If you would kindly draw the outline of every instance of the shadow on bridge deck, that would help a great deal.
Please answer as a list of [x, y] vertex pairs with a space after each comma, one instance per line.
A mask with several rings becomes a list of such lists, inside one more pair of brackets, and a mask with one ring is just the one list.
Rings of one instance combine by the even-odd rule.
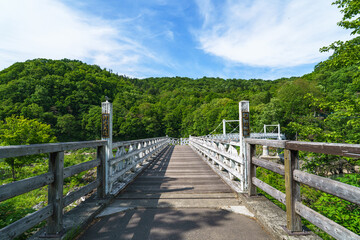
[[206, 163], [201, 160], [195, 152], [188, 146], [169, 146], [142, 174], [121, 193], [117, 197], [103, 213], [102, 217], [98, 218], [78, 239], [82, 239], [192, 239], [271, 239], [268, 235], [255, 220], [249, 217], [226, 210], [231, 206], [236, 206], [240, 205], [235, 193], [216, 175]]

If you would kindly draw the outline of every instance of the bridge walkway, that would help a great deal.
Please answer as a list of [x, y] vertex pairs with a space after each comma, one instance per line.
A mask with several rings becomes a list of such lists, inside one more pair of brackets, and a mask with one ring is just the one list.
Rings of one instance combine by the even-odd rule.
[[[260, 239], [272, 239], [253, 218], [245, 214], [250, 214], [241, 204], [235, 193], [221, 179], [189, 146], [169, 146], [165, 151], [121, 193], [116, 198], [103, 212], [97, 220], [81, 235], [79, 239], [163, 239], [249, 239], [253, 240]], [[241, 209], [245, 215], [233, 212], [231, 209]]]

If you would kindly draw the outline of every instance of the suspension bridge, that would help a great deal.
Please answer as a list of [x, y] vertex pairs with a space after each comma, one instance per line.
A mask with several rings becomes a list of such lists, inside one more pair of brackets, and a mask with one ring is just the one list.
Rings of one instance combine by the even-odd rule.
[[[18, 157], [39, 154], [48, 154], [49, 171], [44, 174], [0, 186], [0, 201], [4, 201], [33, 190], [48, 186], [48, 201], [46, 206], [5, 227], [0, 230], [0, 239], [13, 239], [44, 220], [47, 225], [34, 234], [30, 239], [277, 239], [320, 239], [317, 235], [303, 228], [301, 217], [307, 220], [337, 239], [360, 239], [358, 235], [301, 203], [300, 185], [306, 185], [360, 205], [360, 188], [349, 185], [301, 171], [298, 165], [298, 151], [304, 151], [352, 157], [360, 157], [360, 145], [289, 141], [285, 140], [280, 132], [280, 125], [277, 133], [267, 133], [265, 125], [263, 136], [250, 134], [249, 109], [249, 102], [243, 101], [239, 103], [239, 133], [199, 136], [179, 139], [164, 137], [117, 142], [112, 142], [112, 105], [107, 101], [102, 104], [102, 140], [96, 141], [9, 146], [0, 147], [0, 158]], [[64, 179], [95, 168], [97, 172], [96, 180], [81, 188], [65, 196], [63, 195]], [[94, 160], [64, 168], [64, 153], [74, 149], [96, 148], [96, 156]], [[285, 192], [279, 191], [256, 177], [256, 169], [261, 167], [285, 176]], [[262, 159], [256, 151], [258, 145], [265, 148], [280, 149], [284, 150], [284, 164]], [[285, 212], [265, 198], [257, 194], [257, 189], [261, 189], [286, 206]], [[64, 208], [86, 195], [86, 200], [70, 211], [65, 213]]]

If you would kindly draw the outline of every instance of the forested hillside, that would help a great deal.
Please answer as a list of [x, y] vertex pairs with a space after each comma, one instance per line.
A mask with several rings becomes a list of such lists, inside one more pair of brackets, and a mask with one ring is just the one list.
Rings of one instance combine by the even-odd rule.
[[14, 64], [8, 68], [0, 71], [0, 124], [4, 124], [14, 118], [21, 116], [26, 119], [36, 119], [40, 122], [48, 124], [59, 141], [89, 140], [100, 138], [100, 105], [107, 95], [113, 103], [114, 111], [114, 140], [143, 138], [167, 135], [174, 137], [186, 137], [190, 135], [207, 135], [224, 119], [238, 119], [238, 102], [242, 100], [250, 100], [251, 126], [253, 132], [259, 132], [264, 124], [280, 124], [288, 139], [315, 141], [360, 143], [360, 61], [360, 22], [359, 17], [360, 7], [355, 0], [337, 0], [333, 4], [337, 5], [343, 14], [343, 19], [337, 25], [352, 30], [354, 38], [346, 42], [338, 41], [324, 47], [320, 51], [332, 51], [332, 55], [325, 61], [318, 64], [312, 73], [299, 77], [269, 81], [257, 79], [225, 79], [204, 77], [200, 79], [191, 79], [182, 77], [162, 78], [134, 79], [119, 75], [95, 65], [89, 65], [76, 60], [62, 60], [36, 59]]
[[58, 60], [36, 59], [16, 64], [0, 72], [0, 120], [13, 116], [23, 116], [29, 119], [37, 119], [41, 122], [50, 124], [59, 141], [89, 140], [100, 138], [100, 125], [101, 103], [107, 95], [114, 104], [114, 137], [118, 140], [152, 137], [166, 135], [174, 137], [186, 137], [190, 135], [202, 135], [210, 133], [223, 119], [238, 119], [238, 102], [242, 100], [250, 100], [252, 132], [261, 131], [263, 124], [275, 124], [280, 123], [288, 138], [296, 138], [306, 140], [358, 143], [360, 134], [359, 105], [360, 83], [358, 62], [349, 66], [333, 68], [322, 62], [313, 73], [300, 77], [270, 81], [254, 79], [249, 80], [210, 78], [192, 79], [180, 77], [166, 78], [133, 79], [117, 75], [95, 65], [90, 65], [74, 60]]
[[[210, 78], [192, 79], [179, 77], [167, 78], [132, 79], [124, 76], [120, 76], [94, 65], [88, 65], [76, 60], [57, 60], [37, 59], [15, 64], [0, 72], [0, 145], [64, 141], [100, 139], [101, 102], [108, 96], [113, 103], [114, 113], [114, 139], [119, 140], [143, 138], [168, 135], [174, 137], [183, 137], [208, 134], [224, 119], [238, 119], [238, 102], [242, 100], [250, 100], [251, 131], [260, 132], [264, 124], [280, 124], [288, 139], [335, 142], [360, 143], [360, 62], [338, 66], [332, 66], [332, 58], [316, 66], [314, 72], [301, 77], [271, 81], [254, 79], [250, 80]], [[303, 196], [306, 205], [353, 231], [359, 234], [358, 216], [359, 208], [355, 205], [308, 188], [304, 188]], [[302, 169], [323, 176], [341, 173], [346, 169], [350, 172], [354, 172], [354, 167], [360, 165], [360, 160], [320, 154], [310, 154], [300, 153], [302, 161]], [[7, 182], [36, 173], [35, 166], [46, 173], [47, 165], [40, 159], [18, 159], [8, 158], [2, 166], [5, 178], [1, 182]], [[34, 211], [33, 207], [23, 210], [23, 206], [38, 204], [39, 199], [35, 201], [35, 195], [27, 196], [0, 205], [4, 213], [0, 218], [0, 226], [4, 226]], [[258, 168], [258, 178], [283, 191], [284, 182], [281, 176]], [[359, 187], [359, 176], [355, 173], [337, 179]], [[312, 225], [303, 223], [325, 239], [332, 239]], [[81, 176], [67, 187], [67, 191], [75, 186], [80, 186]], [[83, 161], [81, 153], [74, 158], [70, 158], [67, 162]], [[221, 126], [217, 132], [222, 132]], [[43, 204], [46, 198], [41, 198]], [[20, 208], [15, 211], [15, 206]]]

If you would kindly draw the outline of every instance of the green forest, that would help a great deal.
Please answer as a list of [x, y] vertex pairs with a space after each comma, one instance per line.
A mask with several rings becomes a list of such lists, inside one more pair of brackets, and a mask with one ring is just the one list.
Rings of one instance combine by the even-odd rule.
[[[360, 131], [359, 107], [360, 81], [359, 60], [341, 65], [333, 65], [334, 57], [317, 65], [312, 73], [300, 77], [284, 78], [272, 81], [257, 79], [226, 79], [205, 77], [198, 79], [180, 77], [136, 79], [114, 74], [95, 65], [89, 65], [76, 60], [61, 60], [37, 59], [17, 63], [0, 72], [0, 119], [4, 125], [12, 118], [35, 119], [39, 122], [50, 125], [53, 134], [60, 141], [94, 140], [100, 138], [101, 102], [105, 100], [105, 96], [109, 97], [113, 103], [114, 115], [114, 139], [119, 140], [135, 139], [168, 135], [172, 137], [187, 137], [191, 135], [197, 136], [209, 134], [224, 119], [238, 119], [238, 102], [242, 100], [250, 100], [251, 126], [252, 132], [260, 132], [265, 124], [280, 124], [288, 139], [312, 141], [359, 143]], [[360, 36], [351, 41], [360, 41]]]
[[[183, 77], [169, 77], [138, 79], [116, 74], [97, 65], [89, 65], [80, 61], [65, 59], [61, 60], [37, 59], [16, 63], [0, 72], [0, 122], [3, 129], [7, 129], [9, 124], [16, 119], [34, 120], [50, 126], [50, 133], [60, 141], [94, 140], [100, 138], [100, 106], [106, 95], [113, 102], [114, 114], [114, 140], [125, 140], [160, 136], [185, 137], [192, 135], [197, 136], [209, 134], [224, 119], [238, 119], [238, 102], [242, 100], [250, 100], [251, 126], [252, 132], [260, 132], [264, 124], [280, 124], [287, 138], [306, 141], [360, 143], [360, 36], [360, 21], [357, 17], [360, 11], [360, 7], [357, 1], [339, 0], [334, 2], [341, 10], [344, 16], [339, 26], [352, 30], [355, 37], [347, 42], [337, 41], [319, 50], [323, 52], [331, 51], [332, 55], [326, 60], [316, 65], [313, 72], [300, 77], [283, 78], [271, 81], [259, 79], [226, 79], [206, 77], [195, 79]], [[0, 141], [6, 142], [7, 135], [2, 129]]]
[[[331, 52], [331, 56], [326, 60], [317, 64], [312, 72], [303, 76], [273, 80], [251, 79], [226, 79], [207, 77], [196, 79], [184, 77], [167, 77], [138, 79], [120, 75], [96, 65], [90, 65], [77, 60], [62, 59], [62, 60], [36, 59], [16, 63], [0, 72], [0, 145], [24, 144], [91, 140], [100, 139], [101, 127], [101, 104], [107, 96], [113, 104], [114, 117], [113, 134], [114, 141], [164, 136], [176, 137], [201, 136], [211, 133], [223, 119], [231, 120], [239, 118], [238, 103], [243, 100], [250, 100], [250, 124], [252, 132], [261, 132], [264, 124], [279, 124], [287, 139], [307, 141], [360, 144], [360, 16], [360, 6], [358, 1], [346, 0], [338, 0], [333, 3], [338, 6], [344, 17], [338, 26], [352, 30], [353, 39], [346, 41], [337, 41], [327, 47], [319, 46], [321, 52]], [[305, 188], [304, 193], [309, 205], [320, 211], [323, 206], [335, 206], [328, 209], [328, 217], [335, 219], [340, 215], [344, 218], [337, 220], [356, 233], [360, 233], [359, 207], [328, 195]], [[360, 166], [360, 159], [350, 159], [316, 154], [304, 158], [303, 170], [325, 176], [331, 173], [342, 173], [344, 167], [353, 172], [354, 166]], [[6, 163], [13, 168], [10, 176], [0, 183], [6, 183], [16, 178], [16, 169], [26, 166], [35, 159], [6, 159]], [[276, 186], [280, 186], [281, 179], [263, 170], [258, 174]], [[356, 186], [360, 186], [359, 173], [341, 180]], [[0, 209], [8, 209], [8, 203], [0, 203]], [[222, 127], [213, 133], [222, 133]], [[235, 126], [228, 127], [229, 131], [234, 130]], [[1, 226], [8, 224], [4, 221]]]
[[33, 119], [50, 126], [52, 133], [60, 141], [92, 140], [100, 138], [100, 107], [106, 96], [110, 98], [114, 109], [114, 140], [123, 140], [163, 136], [179, 137], [196, 136], [209, 134], [224, 119], [238, 119], [238, 102], [242, 100], [250, 100], [251, 126], [252, 132], [260, 132], [264, 124], [280, 124], [287, 138], [308, 141], [359, 143], [360, 135], [360, 100], [360, 25], [358, 16], [360, 9], [358, 1], [339, 0], [333, 3], [339, 7], [344, 16], [339, 26], [352, 30], [354, 38], [345, 42], [337, 41], [330, 45], [320, 48], [322, 52], [333, 52], [327, 60], [317, 64], [313, 72], [300, 77], [284, 78], [271, 81], [259, 79], [226, 79], [206, 77], [195, 79], [183, 77], [169, 77], [138, 79], [116, 74], [97, 65], [89, 65], [77, 60], [68, 60], [35, 59], [16, 63], [0, 72], [0, 120], [3, 125], [15, 118]]

